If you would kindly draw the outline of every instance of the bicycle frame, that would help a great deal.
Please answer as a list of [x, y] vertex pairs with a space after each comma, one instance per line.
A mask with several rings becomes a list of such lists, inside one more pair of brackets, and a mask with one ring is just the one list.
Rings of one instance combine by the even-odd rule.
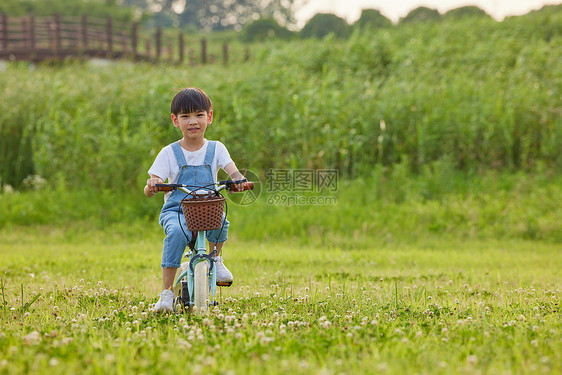
[[[186, 256], [188, 259], [189, 268], [179, 275], [173, 285], [175, 289], [179, 283], [180, 284], [183, 278], [187, 276], [189, 296], [189, 301], [187, 302], [190, 307], [194, 305], [194, 280], [195, 266], [200, 262], [208, 262], [209, 271], [207, 276], [209, 280], [210, 298], [212, 299], [208, 302], [212, 305], [215, 305], [214, 297], [216, 290], [216, 274], [214, 264], [212, 257], [216, 250], [215, 248], [211, 253], [207, 255], [205, 231], [194, 231], [192, 235], [195, 237], [195, 244], [193, 249], [190, 249]], [[188, 195], [197, 195], [206, 196], [209, 192], [205, 190], [189, 191], [184, 185], [176, 188]], [[219, 191], [225, 189], [227, 185], [220, 185], [215, 191]]]
[[[194, 245], [189, 244], [189, 250], [185, 255], [188, 259], [188, 266], [176, 279], [173, 285], [174, 290], [179, 284], [181, 287], [181, 292], [176, 301], [180, 300], [184, 306], [193, 307], [196, 305], [195, 297], [196, 269], [197, 265], [202, 262], [207, 262], [208, 267], [206, 276], [209, 284], [207, 289], [209, 298], [208, 305], [213, 306], [218, 304], [214, 298], [216, 290], [216, 269], [212, 257], [216, 252], [216, 246], [210, 254], [207, 255], [205, 231], [194, 231], [193, 234], [195, 241]], [[209, 191], [218, 192], [225, 189], [229, 189], [229, 191], [240, 191], [253, 189], [253, 183], [245, 180], [241, 181], [232, 181], [228, 180], [215, 183], [216, 188], [205, 190], [197, 188], [197, 190], [189, 190], [187, 185], [179, 184], [157, 184], [158, 190], [165, 191], [179, 190], [189, 195], [207, 196]], [[239, 183], [244, 183], [243, 189], [233, 189]], [[184, 279], [188, 279], [186, 285], [184, 285]], [[190, 297], [185, 300], [186, 293]]]

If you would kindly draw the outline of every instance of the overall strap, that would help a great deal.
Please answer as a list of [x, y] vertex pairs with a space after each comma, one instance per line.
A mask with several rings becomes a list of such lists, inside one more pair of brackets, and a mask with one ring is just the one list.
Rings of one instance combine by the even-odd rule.
[[208, 141], [208, 144], [204, 161], [203, 165], [212, 165], [215, 153], [216, 141]]
[[181, 146], [180, 147], [179, 142], [180, 141], [176, 142], [171, 145], [178, 163], [178, 165], [180, 169], [181, 170], [183, 166], [187, 165]]

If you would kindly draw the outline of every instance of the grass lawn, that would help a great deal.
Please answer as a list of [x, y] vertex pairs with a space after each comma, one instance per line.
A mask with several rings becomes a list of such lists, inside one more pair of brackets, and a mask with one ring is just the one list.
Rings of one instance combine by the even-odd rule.
[[559, 302], [562, 262], [559, 244], [521, 241], [454, 241], [428, 237], [416, 243], [354, 250], [336, 242], [329, 248], [303, 247], [289, 242], [244, 244], [234, 238], [225, 248], [225, 262], [236, 277], [234, 286], [217, 291], [220, 304], [206, 319], [186, 314], [155, 315], [148, 310], [160, 290], [161, 237], [158, 228], [126, 232], [116, 229], [81, 231], [46, 228], [14, 228], [0, 232], [0, 273], [2, 280], [0, 331], [0, 373], [145, 373], [184, 372], [198, 374], [263, 374], [454, 373], [562, 373], [562, 328]]

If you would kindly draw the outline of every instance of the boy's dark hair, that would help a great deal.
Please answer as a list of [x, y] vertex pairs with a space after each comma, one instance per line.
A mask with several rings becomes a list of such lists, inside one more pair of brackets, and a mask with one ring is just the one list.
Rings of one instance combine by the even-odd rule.
[[173, 99], [171, 105], [171, 113], [175, 115], [182, 113], [187, 113], [200, 112], [204, 111], [209, 112], [212, 108], [212, 102], [206, 93], [202, 90], [198, 88], [187, 88], [178, 92]]

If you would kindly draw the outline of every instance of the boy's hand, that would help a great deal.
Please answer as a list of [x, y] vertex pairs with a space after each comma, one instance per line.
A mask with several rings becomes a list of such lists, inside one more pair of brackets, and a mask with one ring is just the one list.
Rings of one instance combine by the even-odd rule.
[[247, 190], [253, 190], [254, 186], [253, 182], [250, 182], [243, 178], [243, 182], [238, 183], [230, 185], [229, 193], [237, 192], [241, 192]]
[[154, 195], [158, 192], [158, 187], [157, 189], [156, 184], [160, 184], [165, 182], [159, 177], [153, 176], [147, 180], [147, 183], [144, 189], [144, 192], [146, 196], [150, 197]]

